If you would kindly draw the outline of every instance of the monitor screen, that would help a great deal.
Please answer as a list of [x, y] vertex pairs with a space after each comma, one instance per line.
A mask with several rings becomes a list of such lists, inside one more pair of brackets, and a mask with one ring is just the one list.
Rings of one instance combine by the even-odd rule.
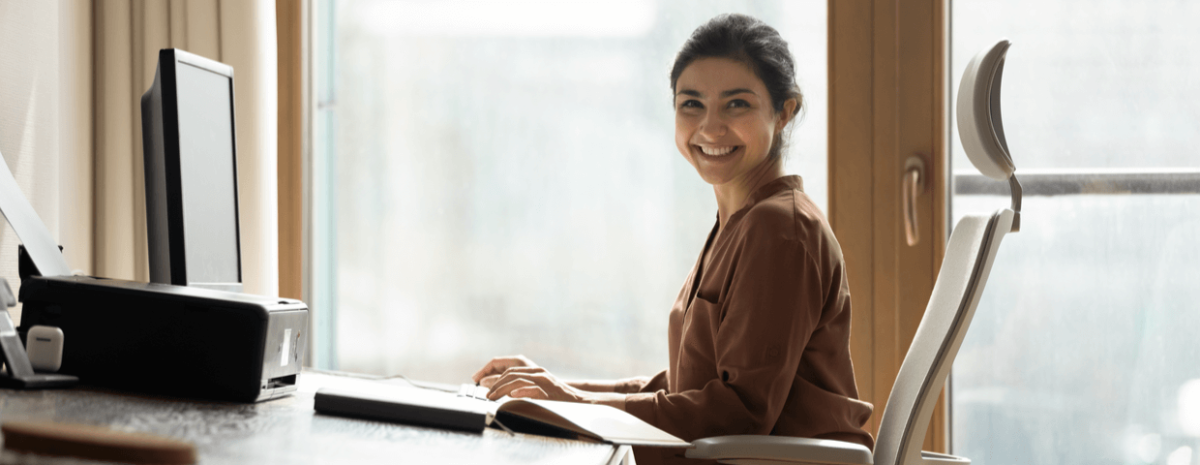
[[177, 99], [178, 105], [179, 163], [184, 230], [184, 247], [186, 255], [186, 275], [189, 283], [239, 283], [238, 235], [234, 156], [234, 133], [231, 78], [185, 63], [178, 63], [176, 70]]
[[238, 292], [242, 291], [240, 259], [233, 76], [233, 69], [227, 65], [175, 49], [160, 50], [158, 66], [152, 86], [142, 97], [143, 141], [145, 178], [147, 239], [151, 282], [204, 287]]

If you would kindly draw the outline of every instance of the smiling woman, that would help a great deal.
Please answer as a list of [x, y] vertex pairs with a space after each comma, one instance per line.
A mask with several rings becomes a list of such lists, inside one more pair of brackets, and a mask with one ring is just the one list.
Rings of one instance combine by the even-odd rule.
[[[717, 201], [717, 221], [668, 318], [669, 367], [656, 375], [615, 381], [563, 381], [523, 356], [495, 357], [472, 377], [490, 389], [489, 398], [528, 397], [609, 405], [626, 411], [684, 440], [735, 434], [777, 435], [853, 441], [871, 448], [872, 438], [863, 428], [871, 413], [871, 405], [859, 400], [849, 352], [851, 306], [842, 252], [822, 213], [804, 192], [800, 176], [785, 176], [781, 154], [784, 131], [800, 109], [800, 94], [795, 83], [793, 59], [778, 31], [751, 16], [733, 14], [718, 16], [696, 30], [678, 55], [672, 76], [678, 151], [712, 187]], [[635, 449], [638, 464], [684, 461], [679, 450]]]

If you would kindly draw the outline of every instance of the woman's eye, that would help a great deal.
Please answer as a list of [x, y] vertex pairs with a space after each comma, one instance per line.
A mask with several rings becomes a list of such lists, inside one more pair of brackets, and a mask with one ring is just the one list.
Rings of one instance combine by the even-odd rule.
[[750, 104], [746, 101], [741, 99], [736, 99], [731, 101], [726, 105], [730, 108], [749, 108]]
[[683, 109], [684, 108], [703, 108], [703, 105], [699, 101], [695, 100], [686, 100], [679, 105], [679, 108]]

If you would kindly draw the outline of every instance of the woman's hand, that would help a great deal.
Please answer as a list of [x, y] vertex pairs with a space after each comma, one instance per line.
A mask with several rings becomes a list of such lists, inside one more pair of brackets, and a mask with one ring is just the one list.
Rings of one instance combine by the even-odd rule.
[[592, 392], [578, 389], [559, 379], [543, 368], [537, 367], [515, 367], [507, 369], [494, 383], [488, 394], [489, 400], [496, 400], [507, 395], [514, 398], [528, 398], [608, 405], [624, 411], [625, 405], [625, 395], [616, 393], [604, 393]]
[[514, 356], [507, 356], [495, 357], [476, 373], [472, 377], [473, 381], [482, 386], [490, 389], [505, 371], [511, 368], [516, 368], [520, 367], [529, 368], [536, 368], [539, 366], [523, 355], [516, 355]]
[[472, 380], [489, 389], [488, 398], [494, 401], [506, 395], [515, 398], [532, 398], [608, 405], [623, 410], [625, 406], [625, 395], [611, 392], [592, 392], [577, 388], [557, 378], [522, 355], [498, 357], [494, 358], [472, 376]]
[[588, 392], [579, 390], [562, 381], [543, 368], [539, 367], [515, 367], [508, 369], [495, 381], [488, 394], [489, 399], [496, 400], [506, 395], [515, 398], [529, 398], [576, 402], [585, 402]]

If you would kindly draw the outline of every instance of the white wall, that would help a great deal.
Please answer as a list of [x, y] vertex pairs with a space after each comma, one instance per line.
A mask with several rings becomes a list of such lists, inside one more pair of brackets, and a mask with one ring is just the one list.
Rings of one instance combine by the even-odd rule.
[[[64, 248], [70, 267], [86, 272], [91, 269], [91, 127], [90, 2], [82, 0], [42, 1], [0, 0], [0, 152], [24, 193], [50, 231]], [[17, 274], [17, 238], [6, 222], [0, 230], [0, 277], [6, 278], [15, 291], [19, 285]]]

